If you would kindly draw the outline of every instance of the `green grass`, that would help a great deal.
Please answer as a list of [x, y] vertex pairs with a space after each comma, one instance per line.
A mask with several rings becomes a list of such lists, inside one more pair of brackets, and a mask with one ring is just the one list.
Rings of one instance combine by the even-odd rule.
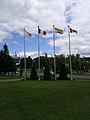
[[89, 120], [90, 118], [90, 82], [88, 81], [21, 81], [17, 82], [14, 82], [0, 83], [0, 120]]

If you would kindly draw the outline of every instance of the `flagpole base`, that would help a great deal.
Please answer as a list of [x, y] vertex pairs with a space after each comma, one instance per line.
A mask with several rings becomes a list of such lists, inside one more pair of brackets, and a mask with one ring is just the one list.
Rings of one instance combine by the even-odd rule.
[[73, 80], [72, 76], [71, 79], [72, 80]]

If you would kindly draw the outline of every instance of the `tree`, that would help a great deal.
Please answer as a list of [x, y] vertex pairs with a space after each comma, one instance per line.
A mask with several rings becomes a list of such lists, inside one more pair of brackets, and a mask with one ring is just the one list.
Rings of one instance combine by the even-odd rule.
[[65, 57], [62, 53], [61, 55], [56, 56], [56, 72], [59, 73], [60, 71], [61, 65], [64, 64], [65, 64]]
[[8, 46], [6, 44], [3, 46], [3, 50], [0, 51], [0, 72], [4, 73], [4, 77], [5, 76], [7, 72], [15, 72], [16, 70], [16, 66], [14, 58], [12, 58], [9, 54]]
[[32, 58], [29, 56], [30, 57], [26, 58], [26, 66], [27, 70], [29, 68], [31, 68], [32, 64]]
[[[81, 65], [80, 54], [75, 54], [77, 55], [72, 54], [71, 57], [71, 62], [73, 71], [74, 70], [76, 70], [77, 74], [78, 74], [79, 70], [81, 69]], [[69, 69], [70, 67], [70, 56], [67, 56], [66, 60], [68, 65], [69, 65]]]
[[[50, 58], [47, 57], [47, 55], [43, 56], [40, 56], [40, 68], [46, 67], [45, 66], [47, 63], [50, 67], [51, 62]], [[38, 67], [38, 57], [34, 58], [33, 60], [36, 67], [37, 69]]]
[[8, 47], [5, 42], [5, 45], [3, 47], [3, 52], [8, 55], [9, 55], [9, 52]]
[[76, 54], [75, 59], [75, 70], [77, 71], [77, 75], [80, 69], [81, 69], [80, 56], [79, 54]]
[[[29, 68], [31, 68], [32, 64], [32, 58], [29, 56], [30, 57], [26, 58], [26, 66], [27, 70]], [[20, 63], [20, 67], [24, 69], [24, 58], [21, 58]]]
[[24, 69], [24, 58], [21, 58], [20, 63], [20, 68], [23, 69]]
[[51, 78], [50, 69], [48, 65], [46, 65], [44, 71], [44, 78], [42, 79], [47, 80], [51, 80]]
[[33, 66], [31, 71], [30, 80], [38, 80], [37, 73], [37, 72], [34, 66]]
[[59, 76], [59, 80], [67, 80], [67, 73], [66, 69], [65, 64], [61, 64]]

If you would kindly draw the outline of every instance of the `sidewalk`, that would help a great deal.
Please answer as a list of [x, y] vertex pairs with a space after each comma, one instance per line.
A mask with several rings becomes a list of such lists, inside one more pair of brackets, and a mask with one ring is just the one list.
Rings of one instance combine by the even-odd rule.
[[5, 80], [0, 80], [0, 82], [12, 82], [17, 81], [21, 81], [23, 79], [7, 79]]

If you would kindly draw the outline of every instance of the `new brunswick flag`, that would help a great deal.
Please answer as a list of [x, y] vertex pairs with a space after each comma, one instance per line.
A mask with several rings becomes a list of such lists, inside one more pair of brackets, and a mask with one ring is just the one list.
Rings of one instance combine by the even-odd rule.
[[60, 28], [55, 28], [55, 33], [63, 34], [63, 30], [59, 29]]

